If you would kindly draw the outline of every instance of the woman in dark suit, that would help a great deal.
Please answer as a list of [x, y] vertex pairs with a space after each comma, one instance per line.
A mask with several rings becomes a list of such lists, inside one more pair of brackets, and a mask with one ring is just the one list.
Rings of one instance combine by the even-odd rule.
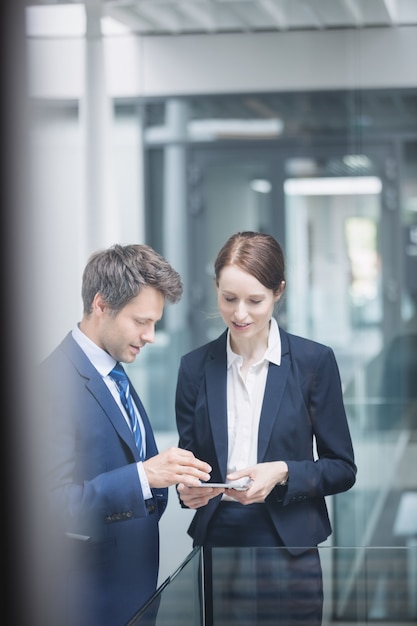
[[[182, 357], [178, 375], [176, 398], [176, 415], [180, 446], [209, 463], [212, 469], [210, 482], [231, 484], [248, 489], [188, 487], [180, 483], [177, 488], [182, 507], [196, 509], [189, 531], [195, 546], [204, 546], [209, 569], [211, 548], [228, 548], [228, 559], [234, 561], [233, 574], [228, 582], [224, 580], [214, 595], [214, 604], [208, 608], [208, 619], [215, 622], [221, 604], [224, 620], [249, 618], [255, 624], [321, 624], [323, 599], [321, 568], [317, 546], [332, 533], [324, 497], [351, 489], [355, 482], [356, 469], [352, 444], [343, 402], [339, 371], [332, 349], [310, 340], [289, 334], [279, 327], [273, 315], [285, 289], [285, 266], [282, 248], [271, 235], [253, 232], [241, 232], [230, 237], [218, 254], [214, 267], [219, 311], [227, 328], [218, 338]], [[243, 569], [261, 588], [245, 593], [243, 578], [236, 584], [237, 572]], [[224, 600], [234, 597], [229, 613], [220, 601], [220, 593]], [[256, 548], [254, 556], [235, 548]]]

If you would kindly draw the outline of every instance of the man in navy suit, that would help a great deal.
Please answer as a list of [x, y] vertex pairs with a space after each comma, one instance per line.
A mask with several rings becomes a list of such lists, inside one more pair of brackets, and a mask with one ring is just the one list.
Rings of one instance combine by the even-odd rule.
[[124, 626], [156, 590], [159, 561], [159, 521], [167, 505], [168, 486], [181, 482], [191, 486], [209, 478], [210, 465], [197, 459], [191, 452], [174, 447], [158, 453], [150, 422], [140, 398], [130, 384], [130, 393], [142, 441], [142, 455], [136, 444], [128, 414], [122, 403], [118, 387], [110, 374], [116, 364], [133, 362], [147, 343], [153, 343], [156, 323], [161, 319], [166, 301], [176, 303], [182, 295], [181, 278], [164, 258], [146, 245], [115, 246], [92, 255], [85, 268], [82, 282], [83, 318], [41, 365], [40, 401], [46, 421], [42, 430], [47, 442], [42, 460], [47, 478], [49, 506], [53, 508], [50, 520], [52, 573], [50, 601], [57, 609], [56, 624], [76, 626]]

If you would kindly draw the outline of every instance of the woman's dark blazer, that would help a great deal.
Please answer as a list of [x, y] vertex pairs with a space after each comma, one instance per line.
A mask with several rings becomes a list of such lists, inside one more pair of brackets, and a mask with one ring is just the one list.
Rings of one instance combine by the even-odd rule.
[[[290, 334], [280, 328], [282, 355], [280, 366], [270, 362], [260, 420], [258, 438], [258, 463], [282, 460], [288, 464], [289, 476], [287, 487], [276, 486], [266, 499], [266, 505], [276, 528], [285, 546], [294, 554], [323, 542], [332, 532], [324, 496], [346, 491], [354, 485], [356, 478], [356, 468], [352, 443], [344, 407], [339, 371], [332, 349], [316, 342]], [[227, 330], [221, 336], [183, 356], [179, 368], [176, 393], [176, 416], [180, 447], [190, 450], [212, 466], [211, 481], [218, 482], [225, 481], [227, 470], [228, 438], [227, 423], [227, 359], [226, 350]], [[195, 545], [204, 545], [207, 529], [220, 500], [219, 496], [197, 510], [188, 531]]]

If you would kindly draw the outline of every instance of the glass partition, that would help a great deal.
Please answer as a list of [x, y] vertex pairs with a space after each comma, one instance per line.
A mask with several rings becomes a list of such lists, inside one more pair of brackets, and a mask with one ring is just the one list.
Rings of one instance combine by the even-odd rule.
[[163, 582], [155, 594], [130, 622], [127, 626], [134, 626], [138, 624], [150, 626], [160, 624], [166, 626], [197, 626], [203, 623], [202, 603], [201, 552], [199, 548], [195, 548], [186, 558], [174, 573]]
[[[311, 581], [310, 572], [306, 569], [293, 576], [288, 576], [288, 559], [284, 548], [219, 548], [208, 550], [195, 548], [172, 576], [164, 583], [145, 607], [127, 625], [182, 626], [241, 626], [245, 624], [252, 626], [264, 626], [312, 623], [308, 618], [300, 621], [283, 617], [283, 606], [290, 611], [304, 604]], [[415, 539], [410, 545], [401, 547], [348, 548], [319, 547], [323, 584], [323, 614], [322, 625], [359, 625], [382, 622], [387, 626], [399, 626], [417, 622], [417, 543]], [[274, 577], [269, 573], [274, 570]]]

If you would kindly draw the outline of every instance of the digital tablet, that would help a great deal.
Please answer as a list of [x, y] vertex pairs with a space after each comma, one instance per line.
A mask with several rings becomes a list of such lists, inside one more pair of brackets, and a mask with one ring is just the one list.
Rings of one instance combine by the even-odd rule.
[[236, 485], [232, 483], [220, 483], [209, 482], [205, 483], [200, 483], [199, 487], [217, 488], [234, 489], [240, 491], [244, 491], [248, 489], [249, 485]]

